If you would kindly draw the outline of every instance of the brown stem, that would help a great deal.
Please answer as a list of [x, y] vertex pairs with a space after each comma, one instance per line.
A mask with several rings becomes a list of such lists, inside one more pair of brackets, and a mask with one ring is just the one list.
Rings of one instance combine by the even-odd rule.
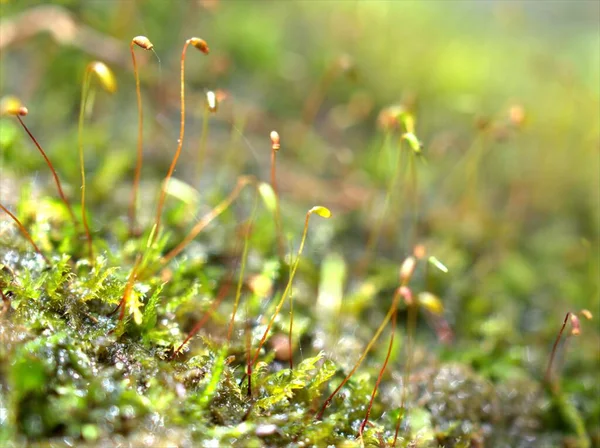
[[276, 174], [276, 158], [277, 150], [273, 146], [271, 153], [271, 185], [275, 194], [276, 200], [275, 222], [276, 228], [276, 237], [277, 241], [278, 253], [280, 260], [283, 260], [285, 256], [285, 251], [282, 230], [280, 208], [280, 204], [279, 193], [277, 185]]
[[387, 354], [381, 369], [380, 370], [375, 386], [372, 393], [365, 417], [359, 428], [359, 436], [361, 439], [365, 427], [369, 419], [370, 414], [377, 391], [382, 379], [383, 375], [388, 363], [393, 345], [396, 328], [396, 323], [397, 311], [395, 308], [392, 315], [391, 334]]
[[304, 104], [302, 115], [302, 122], [304, 126], [303, 131], [298, 140], [298, 148], [301, 148], [304, 143], [308, 129], [314, 121], [324, 99], [327, 91], [337, 76], [340, 70], [340, 65], [339, 60], [335, 60], [327, 69], [325, 73], [316, 86], [309, 95]]
[[39, 255], [44, 259], [47, 264], [51, 264], [49, 260], [42, 252], [33, 240], [31, 236], [22, 224], [15, 215], [10, 212], [7, 208], [0, 204], [0, 209], [1, 209], [10, 216], [17, 225], [21, 233], [30, 243], [34, 248]]
[[572, 313], [568, 311], [565, 316], [564, 320], [553, 346], [551, 353], [544, 378], [544, 383], [550, 384], [552, 368], [557, 351], [558, 345], [568, 321]]
[[182, 51], [181, 58], [180, 83], [181, 116], [180, 127], [180, 132], [177, 149], [162, 185], [158, 202], [156, 215], [155, 228], [155, 232], [151, 244], [155, 242], [158, 236], [160, 228], [162, 212], [164, 205], [168, 183], [174, 171], [181, 152], [184, 138], [185, 126], [185, 60], [187, 48], [190, 44], [197, 48], [205, 54], [208, 54], [208, 47], [204, 41], [197, 38], [189, 38], [185, 43]]
[[139, 75], [138, 72], [136, 59], [134, 49], [135, 42], [133, 39], [130, 43], [130, 51], [132, 59], [136, 88], [136, 92], [138, 113], [138, 128], [137, 151], [137, 157], [129, 210], [129, 227], [130, 235], [135, 235], [137, 200], [141, 175], [143, 156], [143, 114]]
[[188, 335], [178, 348], [175, 351], [169, 360], [172, 360], [178, 355], [181, 350], [190, 339], [197, 334], [221, 303], [226, 297], [231, 285], [231, 279], [234, 270], [231, 270], [225, 282], [222, 286], [211, 306], [208, 311], [206, 311], [202, 318], [196, 324], [189, 333]]
[[385, 326], [395, 312], [401, 293], [401, 288], [397, 288], [392, 303], [389, 310], [381, 324], [356, 363], [352, 369], [330, 396], [326, 400], [317, 415], [315, 420], [321, 420], [326, 409], [328, 407], [335, 396], [340, 390], [349, 380], [362, 363], [369, 352], [378, 339]]
[[250, 234], [251, 234], [258, 202], [258, 192], [256, 192], [253, 208], [250, 217], [246, 223], [245, 229], [243, 230], [244, 234], [244, 243], [241, 258], [240, 269], [236, 291], [236, 293], [232, 315], [230, 319], [227, 335], [227, 342], [230, 342], [235, 323], [235, 318], [238, 308], [241, 296], [245, 270], [249, 247]]
[[245, 176], [239, 178], [235, 188], [234, 189], [227, 198], [226, 198], [201, 219], [190, 231], [183, 241], [178, 244], [174, 249], [161, 258], [161, 263], [165, 264], [180, 253], [188, 244], [218, 216], [225, 211], [238, 196], [244, 187], [254, 180], [249, 177]]
[[248, 397], [252, 397], [252, 373], [251, 350], [251, 327], [250, 322], [247, 315], [246, 330], [246, 343], [247, 361], [246, 359], [247, 366], [248, 386]]
[[403, 380], [403, 389], [400, 408], [401, 410], [396, 423], [394, 439], [392, 446], [395, 446], [404, 414], [405, 404], [408, 393], [408, 386], [414, 353], [414, 342], [418, 305], [411, 300], [410, 303], [407, 303], [408, 307], [407, 336], [407, 363], [405, 369]]
[[58, 191], [60, 197], [66, 206], [75, 227], [77, 228], [77, 221], [74, 213], [70, 203], [66, 197], [62, 188], [61, 183], [56, 171], [53, 166], [51, 162], [47, 156], [45, 152], [37, 140], [30, 131], [23, 121], [19, 115], [15, 115], [21, 125], [35, 145], [45, 160], [53, 175]]

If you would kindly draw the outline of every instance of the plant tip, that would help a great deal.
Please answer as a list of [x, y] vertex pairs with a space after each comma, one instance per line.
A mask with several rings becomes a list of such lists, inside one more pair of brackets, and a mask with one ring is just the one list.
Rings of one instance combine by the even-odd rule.
[[218, 102], [217, 97], [214, 91], [207, 91], [206, 94], [206, 100], [209, 111], [213, 113], [216, 113], [218, 108]]
[[417, 244], [413, 250], [413, 254], [417, 259], [421, 259], [425, 257], [426, 255], [426, 249], [424, 245], [422, 244]]
[[196, 48], [206, 55], [208, 55], [210, 51], [208, 46], [206, 42], [202, 38], [193, 37], [189, 39], [188, 38], [188, 42]]
[[580, 334], [581, 332], [580, 320], [579, 319], [575, 314], [570, 314], [570, 318], [572, 327], [571, 334], [576, 336]]
[[509, 112], [509, 119], [511, 124], [516, 127], [521, 127], [525, 123], [526, 117], [525, 111], [522, 105], [516, 104], [510, 107]]
[[405, 259], [400, 268], [399, 274], [401, 285], [406, 285], [412, 276], [416, 266], [416, 257], [410, 256]]
[[414, 301], [413, 299], [412, 292], [407, 286], [400, 286], [398, 290], [398, 292], [408, 306], [409, 306], [413, 305]]
[[3, 98], [0, 102], [0, 115], [5, 115], [24, 116], [28, 114], [28, 110], [17, 97], [12, 96], [8, 96]]
[[280, 147], [280, 137], [278, 133], [278, 132], [273, 130], [270, 134], [270, 138], [272, 143], [272, 149], [275, 151], [279, 151]]
[[321, 206], [315, 206], [309, 210], [309, 214], [313, 214], [314, 213], [322, 217], [327, 219], [331, 217], [331, 212], [328, 208]]
[[582, 309], [580, 312], [580, 314], [584, 316], [587, 320], [591, 320], [593, 317], [592, 313], [588, 310], [586, 309]]
[[133, 43], [146, 50], [152, 50], [154, 46], [151, 42], [146, 36], [140, 36], [133, 37], [132, 41]]
[[442, 315], [444, 311], [443, 305], [439, 298], [435, 295], [429, 292], [422, 292], [418, 294], [418, 303], [424, 308], [430, 312], [435, 315]]
[[411, 148], [414, 152], [416, 154], [420, 154], [422, 151], [423, 145], [416, 136], [413, 132], [407, 132], [402, 135], [402, 139], [406, 140]]
[[96, 74], [103, 88], [108, 92], [113, 93], [117, 90], [116, 79], [112, 71], [108, 67], [104, 62], [95, 61], [88, 64], [88, 70]]

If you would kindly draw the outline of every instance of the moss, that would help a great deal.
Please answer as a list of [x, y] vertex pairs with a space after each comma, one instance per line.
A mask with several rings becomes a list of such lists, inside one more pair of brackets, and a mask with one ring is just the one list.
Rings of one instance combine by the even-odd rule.
[[[478, 447], [599, 446], [598, 326], [582, 322], [582, 338], [566, 338], [559, 347], [552, 388], [541, 379], [550, 347], [565, 311], [598, 308], [598, 246], [595, 174], [595, 91], [578, 78], [582, 69], [566, 47], [590, 41], [584, 30], [565, 37], [559, 57], [550, 45], [539, 55], [551, 69], [542, 79], [532, 73], [528, 46], [515, 47], [503, 31], [492, 39], [457, 34], [469, 27], [463, 6], [396, 5], [311, 6], [311, 1], [268, 10], [221, 1], [215, 13], [203, 14], [214, 2], [201, 2], [201, 14], [158, 0], [148, 0], [140, 12], [165, 66], [154, 71], [140, 57], [146, 126], [145, 161], [139, 214], [140, 234], [130, 233], [125, 217], [134, 157], [133, 89], [133, 78], [114, 65], [122, 90], [115, 97], [120, 106], [111, 112], [108, 98], [98, 97], [93, 119], [86, 126], [87, 195], [96, 259], [88, 259], [86, 241], [59, 199], [41, 158], [28, 154], [30, 143], [12, 116], [0, 119], [1, 202], [16, 213], [51, 264], [33, 252], [11, 221], [0, 221], [0, 289], [4, 295], [0, 329], [0, 446], [74, 446], [385, 446], [393, 442], [396, 423], [401, 418], [398, 447]], [[76, 50], [23, 44], [3, 55], [3, 89], [11, 90], [26, 73], [31, 125], [44, 141], [71, 198], [78, 198], [78, 165], [73, 150], [77, 132], [69, 120], [80, 93], [70, 69], [89, 63]], [[195, 83], [215, 82], [230, 95], [211, 122], [206, 163], [200, 179], [191, 157], [179, 163], [155, 243], [151, 222], [156, 194], [174, 145], [168, 129], [157, 132], [150, 118], [169, 124], [170, 73], [181, 49], [168, 46], [187, 19], [210, 37], [211, 57], [188, 63], [186, 152], [202, 141], [193, 125], [203, 96]], [[230, 192], [236, 176], [251, 173], [265, 180], [268, 129], [274, 126], [282, 133], [278, 164], [285, 251], [294, 254], [305, 213], [317, 198], [333, 210], [333, 219], [312, 224], [291, 292], [294, 302], [293, 370], [288, 369], [289, 302], [285, 302], [248, 381], [248, 356], [254, 354], [289, 277], [295, 258], [278, 256], [274, 190], [259, 188], [266, 207], [252, 208], [254, 191], [249, 189], [178, 256], [166, 264], [160, 259], [181, 241], [189, 227]], [[347, 374], [383, 319], [398, 285], [398, 264], [421, 243], [435, 263], [419, 263], [409, 285], [421, 300], [412, 353], [408, 351], [409, 314], [405, 305], [399, 306], [397, 336], [361, 441], [357, 436], [387, 349], [389, 328], [317, 422], [317, 412]], [[113, 36], [107, 16], [134, 24], [135, 2], [74, 2], [74, 18]], [[330, 79], [322, 70], [340, 69], [340, 51], [352, 53], [353, 68]], [[231, 338], [227, 336], [239, 274], [240, 298]], [[317, 99], [314, 124], [299, 117]], [[382, 131], [373, 124], [380, 110], [391, 116]], [[447, 51], [448, 37], [456, 33], [461, 51]], [[398, 153], [405, 156], [395, 184], [391, 182]], [[367, 245], [375, 229], [381, 230], [380, 244]], [[9, 1], [8, 13], [32, 6]], [[259, 97], [247, 114], [245, 101]], [[403, 384], [409, 361], [412, 367], [408, 384]], [[497, 74], [482, 70], [493, 61]], [[249, 248], [247, 260], [241, 262], [242, 247]]]

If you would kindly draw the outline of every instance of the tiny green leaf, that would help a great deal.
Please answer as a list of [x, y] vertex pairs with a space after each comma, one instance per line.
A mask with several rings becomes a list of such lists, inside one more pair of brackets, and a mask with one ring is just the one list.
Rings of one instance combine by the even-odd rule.
[[116, 79], [114, 75], [107, 65], [99, 61], [95, 61], [89, 64], [89, 70], [96, 74], [99, 80], [102, 87], [109, 93], [113, 93], [117, 90]]
[[270, 212], [275, 213], [277, 204], [277, 198], [275, 193], [273, 189], [269, 183], [261, 182], [258, 187], [259, 194], [260, 194], [263, 201], [266, 207]]
[[422, 149], [422, 144], [415, 135], [411, 132], [407, 132], [402, 135], [402, 139], [406, 140], [411, 148], [416, 154], [420, 154]]
[[157, 306], [159, 301], [159, 297], [166, 283], [161, 283], [163, 284], [158, 285], [144, 308], [142, 320], [142, 324], [141, 324], [143, 331], [148, 331], [155, 327], [157, 319]]
[[430, 256], [428, 259], [428, 262], [444, 273], [448, 273], [449, 271], [447, 267], [438, 259], [434, 256]]

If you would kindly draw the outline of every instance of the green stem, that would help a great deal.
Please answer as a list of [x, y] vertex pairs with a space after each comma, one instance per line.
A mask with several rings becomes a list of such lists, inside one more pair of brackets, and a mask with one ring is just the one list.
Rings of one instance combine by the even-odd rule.
[[284, 291], [261, 339], [256, 350], [254, 357], [251, 364], [254, 366], [260, 354], [260, 350], [266, 341], [270, 330], [286, 299], [291, 289], [292, 284], [300, 259], [304, 246], [307, 234], [309, 221], [311, 214], [310, 210], [306, 215], [304, 228], [299, 248], [296, 258], [293, 264], [288, 282]]
[[203, 123], [199, 149], [198, 155], [197, 170], [197, 177], [200, 178], [204, 166], [206, 155], [206, 145], [208, 133], [208, 125], [210, 112], [208, 107], [204, 103]]
[[78, 144], [81, 179], [81, 205], [82, 221], [86, 235], [90, 264], [94, 264], [92, 237], [89, 228], [86, 211], [85, 204], [86, 183], [85, 170], [84, 150], [83, 145], [83, 128], [85, 111], [91, 83], [91, 70], [89, 68], [85, 71], [80, 104], [80, 108], [78, 124]]
[[247, 224], [248, 227], [245, 233], [244, 240], [244, 244], [239, 275], [238, 280], [234, 305], [231, 319], [229, 324], [227, 336], [227, 341], [230, 341], [234, 326], [235, 318], [240, 300], [247, 258], [249, 247], [249, 243], [251, 230], [254, 223], [258, 202], [259, 194], [256, 193], [254, 202], [251, 214]]

